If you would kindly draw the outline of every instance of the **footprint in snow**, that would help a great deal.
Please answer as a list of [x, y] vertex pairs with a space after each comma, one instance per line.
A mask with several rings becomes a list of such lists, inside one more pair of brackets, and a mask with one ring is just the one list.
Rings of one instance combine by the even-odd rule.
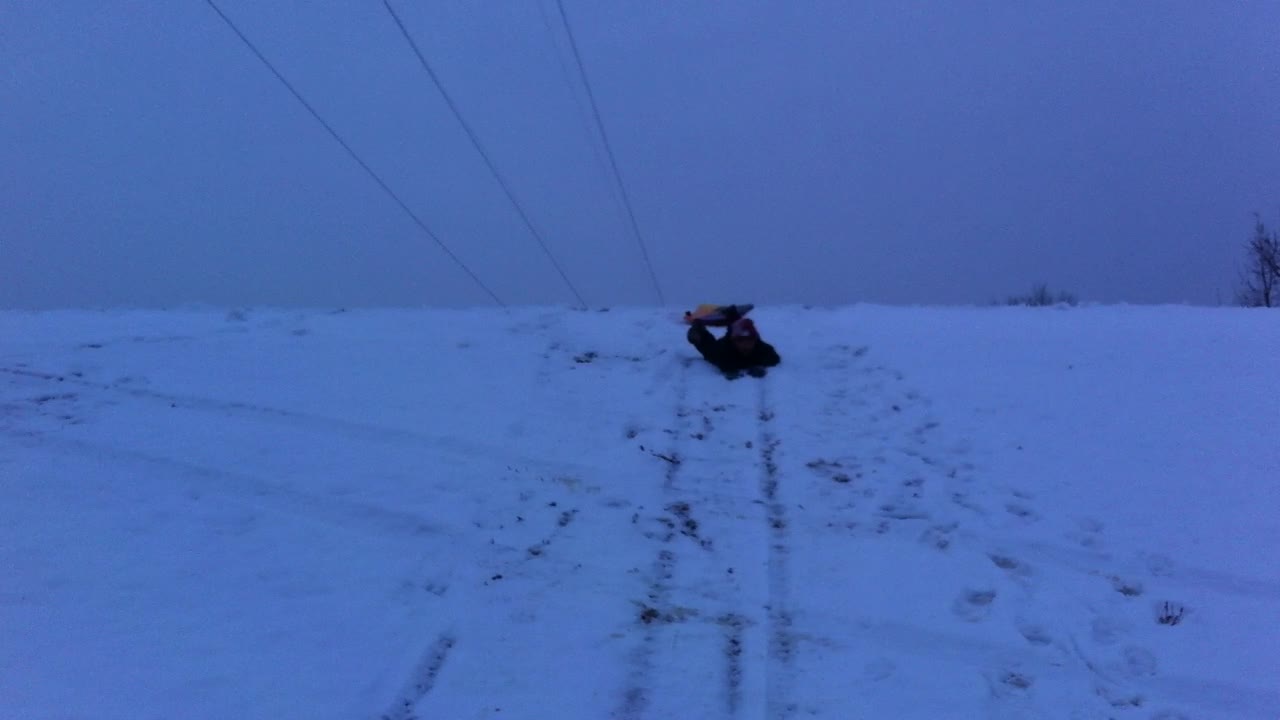
[[885, 503], [880, 506], [878, 515], [894, 520], [930, 520], [930, 513], [910, 505], [900, 505], [893, 503]]
[[988, 555], [995, 566], [1007, 572], [1008, 574], [1017, 578], [1024, 578], [1029, 577], [1032, 573], [1030, 566], [1024, 562], [1009, 555], [993, 553]]
[[1091, 634], [1094, 641], [1101, 645], [1112, 645], [1119, 641], [1129, 631], [1129, 625], [1122, 620], [1114, 617], [1096, 616], [1091, 622]]
[[958, 506], [964, 509], [984, 517], [988, 514], [986, 510], [979, 505], [970, 500], [966, 493], [956, 492], [951, 495], [951, 501]]
[[1127, 580], [1116, 576], [1111, 576], [1109, 579], [1114, 590], [1122, 595], [1126, 597], [1137, 597], [1142, 595], [1144, 591], [1143, 584], [1139, 581], [1131, 579]]
[[1143, 706], [1146, 700], [1141, 694], [1120, 689], [1106, 685], [1099, 685], [1096, 689], [1097, 694], [1112, 707], [1117, 709], [1128, 708], [1138, 708]]
[[1066, 534], [1066, 538], [1076, 543], [1081, 547], [1087, 550], [1098, 550], [1101, 546], [1101, 542], [1097, 535], [1086, 533], [1071, 532]]
[[1037, 646], [1047, 646], [1053, 642], [1053, 638], [1043, 626], [1036, 624], [1025, 623], [1018, 626], [1018, 632], [1031, 644]]
[[1030, 675], [1025, 673], [1014, 671], [1008, 671], [1001, 674], [999, 678], [999, 682], [1006, 687], [1018, 690], [1027, 690], [1031, 688], [1034, 683], [1034, 678]]
[[957, 522], [944, 525], [935, 525], [924, 532], [920, 537], [920, 541], [924, 543], [932, 546], [939, 550], [945, 550], [950, 546], [952, 541], [950, 535], [958, 526]]
[[1006, 510], [1012, 515], [1026, 521], [1037, 521], [1039, 517], [1037, 513], [1025, 505], [1018, 503], [1007, 503]]
[[911, 497], [917, 499], [921, 497], [922, 492], [925, 481], [923, 477], [913, 477], [902, 482], [902, 486], [906, 492], [910, 493]]
[[958, 596], [952, 603], [952, 612], [961, 619], [968, 622], [978, 622], [988, 617], [997, 594], [994, 589], [967, 589]]
[[1123, 649], [1122, 654], [1125, 672], [1131, 677], [1143, 677], [1156, 675], [1158, 667], [1157, 658], [1149, 651], [1143, 648], [1135, 646], [1130, 646]]
[[1024, 698], [1034, 684], [1034, 677], [1025, 672], [1010, 669], [995, 671], [983, 672], [991, 697], [1000, 700], [1015, 700], [1020, 697]]
[[1076, 523], [1078, 529], [1066, 534], [1067, 539], [1077, 543], [1082, 547], [1091, 550], [1099, 548], [1102, 544], [1100, 534], [1104, 526], [1102, 522], [1095, 519], [1086, 517], [1078, 519]]

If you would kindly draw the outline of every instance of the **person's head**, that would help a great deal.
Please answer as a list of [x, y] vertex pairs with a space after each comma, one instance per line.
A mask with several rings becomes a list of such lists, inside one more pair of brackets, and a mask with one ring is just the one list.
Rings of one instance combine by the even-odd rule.
[[744, 354], [750, 353], [755, 347], [759, 339], [759, 335], [752, 320], [748, 318], [740, 318], [732, 324], [730, 333], [731, 341], [737, 350]]

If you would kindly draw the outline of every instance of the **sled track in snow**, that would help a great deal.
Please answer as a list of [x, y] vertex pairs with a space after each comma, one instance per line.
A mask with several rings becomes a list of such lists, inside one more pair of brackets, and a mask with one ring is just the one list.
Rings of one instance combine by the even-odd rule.
[[38, 371], [24, 368], [0, 367], [0, 373], [105, 391], [144, 400], [167, 404], [170, 408], [222, 413], [254, 418], [305, 431], [335, 433], [345, 437], [378, 443], [426, 449], [471, 460], [477, 457], [496, 457], [533, 468], [573, 475], [590, 474], [594, 469], [566, 462], [513, 454], [510, 449], [460, 439], [429, 435], [401, 428], [325, 416], [248, 402], [179, 394], [87, 380], [76, 373], [61, 374]]
[[[130, 465], [155, 471], [150, 477], [163, 478], [162, 483], [178, 482], [188, 484], [193, 491], [223, 496], [229, 500], [263, 510], [279, 511], [301, 519], [329, 524], [376, 536], [400, 536], [411, 538], [429, 536], [453, 538], [459, 536], [458, 530], [429, 517], [358, 501], [308, 493], [255, 476], [129, 449], [64, 438], [41, 436], [40, 443], [46, 447], [91, 459], [100, 464]], [[0, 434], [21, 438], [21, 434], [0, 429]]]
[[790, 575], [789, 570], [790, 536], [785, 506], [780, 498], [780, 475], [775, 454], [781, 442], [774, 430], [774, 413], [766, 381], [760, 381], [758, 406], [760, 463], [760, 498], [765, 510], [769, 548], [767, 558], [768, 597], [766, 606], [768, 647], [765, 672], [765, 717], [772, 720], [788, 717], [795, 713], [794, 688], [795, 639], [792, 629], [792, 615], [789, 593]]

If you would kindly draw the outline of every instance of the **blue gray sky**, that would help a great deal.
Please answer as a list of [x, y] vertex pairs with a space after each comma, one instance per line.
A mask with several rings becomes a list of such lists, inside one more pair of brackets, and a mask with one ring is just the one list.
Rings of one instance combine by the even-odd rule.
[[[1255, 212], [1280, 226], [1280, 2], [915, 2], [717, 2], [563, 1], [641, 233], [637, 241], [616, 190], [555, 0], [394, 2], [395, 7], [578, 293], [592, 306], [698, 302], [947, 304], [990, 302], [1044, 283], [1090, 302], [1229, 303]], [[373, 182], [202, 0], [0, 2], [0, 308], [161, 307], [189, 304], [334, 307], [492, 305], [494, 300]], [[220, 7], [461, 261], [505, 304], [574, 304], [575, 296], [508, 201], [379, 0], [217, 0]]]

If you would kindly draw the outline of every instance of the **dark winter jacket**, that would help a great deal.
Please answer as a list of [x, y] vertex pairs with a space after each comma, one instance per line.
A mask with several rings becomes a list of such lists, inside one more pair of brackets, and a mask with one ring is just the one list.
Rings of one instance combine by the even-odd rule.
[[744, 370], [753, 375], [763, 375], [765, 367], [777, 366], [780, 362], [780, 357], [775, 348], [758, 337], [750, 353], [745, 355], [736, 347], [731, 337], [732, 330], [727, 330], [724, 337], [717, 339], [703, 325], [696, 325], [689, 330], [687, 337], [689, 341], [700, 353], [704, 358], [730, 377], [735, 377]]

